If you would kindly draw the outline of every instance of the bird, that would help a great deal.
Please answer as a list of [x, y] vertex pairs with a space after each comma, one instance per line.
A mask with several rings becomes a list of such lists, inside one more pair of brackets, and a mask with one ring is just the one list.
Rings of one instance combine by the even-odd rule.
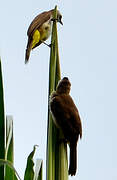
[[54, 91], [51, 93], [49, 103], [50, 111], [52, 115], [55, 126], [61, 130], [63, 134], [65, 142], [67, 142], [70, 148], [70, 158], [69, 171], [69, 175], [73, 176], [73, 175], [75, 176], [77, 168], [77, 143], [80, 136], [81, 139], [82, 135], [82, 125], [80, 116], [77, 108], [71, 96], [70, 97], [70, 92], [71, 84], [68, 78], [69, 77], [64, 77], [63, 79], [59, 81], [55, 91]]
[[[31, 23], [29, 27], [27, 32], [28, 40], [26, 49], [25, 58], [25, 63], [27, 63], [29, 59], [30, 53], [30, 51], [38, 46], [42, 43], [46, 44], [47, 45], [44, 41], [48, 39], [51, 33], [52, 27], [52, 21], [54, 21], [53, 17], [54, 9], [51, 10], [43, 12], [35, 17], [33, 21]], [[62, 18], [62, 16], [58, 9], [57, 11], [57, 19], [54, 19], [58, 22], [63, 25]]]

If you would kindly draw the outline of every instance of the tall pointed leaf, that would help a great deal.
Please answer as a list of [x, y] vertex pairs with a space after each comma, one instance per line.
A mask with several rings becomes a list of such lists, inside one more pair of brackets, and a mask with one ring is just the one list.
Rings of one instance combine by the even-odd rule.
[[34, 180], [42, 180], [42, 175], [43, 161], [41, 159], [37, 159], [36, 162], [35, 172], [34, 176]]
[[[13, 139], [13, 117], [11, 116], [7, 116], [6, 119], [6, 146], [5, 155], [5, 159], [10, 161], [13, 165], [14, 163], [14, 154]], [[7, 166], [6, 165], [5, 174], [5, 180], [8, 180], [9, 178], [9, 177], [13, 180], [15, 179], [15, 175], [13, 170]]]
[[[51, 113], [49, 113], [48, 114], [48, 126], [47, 139], [48, 137], [47, 146], [47, 180], [68, 180], [68, 175], [67, 148], [66, 144], [62, 143], [60, 143], [60, 139], [62, 139], [63, 138], [61, 133], [55, 126], [52, 119]], [[58, 45], [57, 26], [55, 21], [53, 24], [52, 35], [52, 39], [51, 41], [52, 43], [50, 55], [49, 80], [49, 96], [55, 90], [59, 80], [61, 79], [60, 67], [59, 56]], [[56, 19], [57, 11], [57, 7], [55, 7], [54, 16], [55, 20]], [[47, 111], [49, 112], [49, 110]]]
[[[47, 141], [47, 177], [46, 175], [47, 180], [55, 180], [55, 147], [54, 138], [56, 136], [53, 131], [54, 129], [54, 125], [53, 123], [51, 114], [49, 112], [49, 108], [48, 111], [48, 124]], [[54, 21], [53, 24], [52, 32], [51, 45], [50, 59], [49, 76], [49, 97], [52, 92], [53, 90], [54, 92], [55, 85], [55, 81], [56, 65], [56, 58], [57, 54], [56, 49], [56, 21]], [[52, 18], [56, 19], [57, 15], [57, 7], [56, 6], [54, 13], [54, 17]], [[54, 133], [54, 136], [53, 135]]]
[[15, 179], [11, 179], [13, 178], [9, 176], [7, 180], [22, 180], [21, 179], [19, 175], [11, 162], [7, 160], [1, 159], [0, 160], [0, 167], [5, 166], [6, 167], [7, 166], [13, 170], [15, 175], [14, 178]]
[[[5, 122], [4, 107], [4, 101], [3, 86], [2, 73], [1, 60], [0, 58], [0, 159], [4, 159], [5, 157]], [[3, 165], [1, 168], [0, 166], [0, 179], [3, 180], [4, 180], [5, 170]]]
[[34, 163], [33, 158], [35, 153], [36, 147], [36, 145], [35, 145], [32, 152], [30, 153], [27, 159], [27, 163], [24, 177], [24, 180], [33, 180], [34, 178]]

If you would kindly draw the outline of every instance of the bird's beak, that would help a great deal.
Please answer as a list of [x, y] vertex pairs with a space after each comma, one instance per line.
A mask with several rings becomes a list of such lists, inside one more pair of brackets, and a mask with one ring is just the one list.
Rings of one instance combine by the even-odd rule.
[[60, 19], [59, 23], [62, 25], [63, 25], [63, 23]]

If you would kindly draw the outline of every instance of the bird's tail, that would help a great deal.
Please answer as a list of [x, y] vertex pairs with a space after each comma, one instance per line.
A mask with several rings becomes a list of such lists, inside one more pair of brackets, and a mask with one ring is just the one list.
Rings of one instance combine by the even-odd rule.
[[72, 176], [76, 174], [77, 164], [77, 143], [75, 142], [71, 142], [70, 145], [70, 160], [69, 171], [69, 175], [71, 175]]
[[25, 64], [28, 62], [30, 54], [30, 52], [32, 48], [32, 43], [29, 39], [28, 41], [25, 55]]

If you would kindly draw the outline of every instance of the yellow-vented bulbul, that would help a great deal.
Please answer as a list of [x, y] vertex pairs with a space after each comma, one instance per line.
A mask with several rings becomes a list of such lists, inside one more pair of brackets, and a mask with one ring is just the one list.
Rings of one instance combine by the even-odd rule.
[[[52, 26], [53, 16], [54, 9], [52, 9], [52, 10], [44, 12], [35, 17], [31, 24], [30, 25], [27, 32], [28, 37], [28, 41], [26, 50], [25, 59], [25, 63], [27, 63], [29, 59], [30, 53], [30, 51], [38, 46], [42, 43], [44, 43], [44, 41], [48, 39], [51, 33]], [[61, 22], [59, 23], [63, 24], [61, 20], [62, 18], [62, 16], [58, 10], [57, 13], [57, 22]]]
[[71, 96], [69, 95], [70, 91], [71, 84], [68, 78], [66, 77], [64, 77], [58, 84], [55, 92], [52, 93], [50, 97], [50, 110], [52, 114], [55, 125], [62, 130], [65, 140], [69, 144], [70, 148], [70, 160], [69, 171], [69, 175], [73, 176], [74, 175], [76, 174], [77, 164], [77, 144], [79, 136], [82, 137], [82, 126], [81, 121], [78, 110]]

